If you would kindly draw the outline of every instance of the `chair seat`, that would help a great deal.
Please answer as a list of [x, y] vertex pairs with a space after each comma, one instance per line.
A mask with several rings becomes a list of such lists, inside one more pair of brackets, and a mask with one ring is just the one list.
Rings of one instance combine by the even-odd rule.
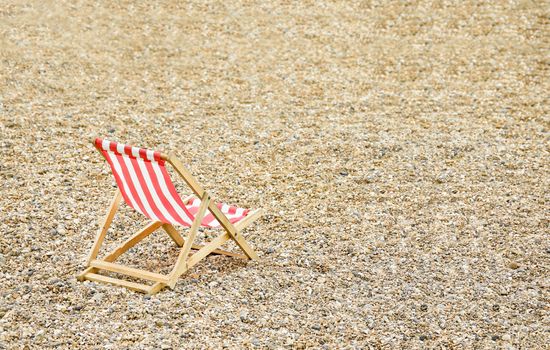
[[[222, 203], [218, 203], [217, 206], [226, 216], [233, 225], [246, 217], [250, 213], [250, 209], [241, 208]], [[207, 211], [201, 223], [201, 226], [211, 228], [217, 228], [221, 226], [219, 222], [215, 218], [213, 214], [209, 211]], [[196, 215], [199, 209], [201, 203], [200, 199], [195, 197], [188, 200], [185, 206], [188, 211], [194, 216]]]

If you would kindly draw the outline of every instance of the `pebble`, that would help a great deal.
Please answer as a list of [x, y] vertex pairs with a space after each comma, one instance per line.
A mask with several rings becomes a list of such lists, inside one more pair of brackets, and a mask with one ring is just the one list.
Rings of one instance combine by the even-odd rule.
[[104, 298], [104, 294], [102, 293], [95, 293], [91, 299], [96, 303], [101, 303]]

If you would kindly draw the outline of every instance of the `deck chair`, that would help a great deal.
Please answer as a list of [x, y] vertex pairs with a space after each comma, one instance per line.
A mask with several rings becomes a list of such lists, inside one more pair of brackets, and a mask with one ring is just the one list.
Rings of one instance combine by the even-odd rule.
[[[81, 281], [86, 280], [109, 283], [149, 294], [155, 294], [166, 286], [173, 289], [179, 277], [207, 256], [211, 254], [220, 254], [248, 259], [258, 259], [257, 255], [244, 238], [241, 231], [261, 216], [261, 209], [249, 210], [221, 203], [216, 204], [179, 160], [173, 156], [150, 150], [126, 145], [97, 138], [93, 141], [95, 146], [107, 161], [113, 173], [118, 187], [109, 206], [104, 220], [99, 229], [87, 260], [87, 268], [76, 277]], [[174, 267], [169, 274], [165, 275], [138, 269], [115, 263], [116, 259], [159, 228], [163, 229], [181, 249]], [[102, 259], [98, 259], [98, 254], [107, 232], [122, 199], [131, 207], [152, 221]], [[165, 167], [169, 162], [190, 188], [193, 194], [183, 199], [178, 194]], [[224, 232], [203, 246], [194, 244], [200, 226], [213, 229], [222, 228]], [[99, 274], [100, 269], [153, 282], [149, 285], [111, 277]], [[244, 253], [243, 255], [217, 249], [228, 240], [233, 240]], [[189, 228], [185, 240], [176, 229], [175, 225]]]

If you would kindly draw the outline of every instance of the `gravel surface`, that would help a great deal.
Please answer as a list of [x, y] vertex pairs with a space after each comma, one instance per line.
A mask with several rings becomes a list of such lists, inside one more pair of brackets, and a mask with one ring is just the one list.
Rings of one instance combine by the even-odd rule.
[[[114, 1], [7, 1], [0, 8], [0, 349], [47, 348], [163, 349], [246, 348], [275, 349], [462, 348], [548, 349], [550, 329], [549, 151], [550, 13], [547, 1], [321, 2], [172, 2], [143, 4]], [[267, 214], [244, 233], [261, 258], [257, 263], [212, 255], [179, 280], [174, 290], [167, 289], [151, 297], [112, 286], [76, 280], [115, 186], [108, 167], [88, 140], [95, 136], [176, 153], [216, 199], [252, 208], [263, 207]], [[157, 271], [167, 271], [179, 252], [167, 236], [159, 232], [134, 248], [122, 261]], [[147, 222], [125, 205], [108, 236], [104, 253]], [[179, 182], [182, 194], [190, 192]]]

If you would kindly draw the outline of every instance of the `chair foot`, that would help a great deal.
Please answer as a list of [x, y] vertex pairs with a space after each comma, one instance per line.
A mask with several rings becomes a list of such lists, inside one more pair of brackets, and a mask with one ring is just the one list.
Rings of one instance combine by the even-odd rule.
[[87, 278], [84, 277], [89, 273], [93, 273], [97, 272], [97, 269], [93, 267], [89, 267], [76, 276], [77, 280], [82, 282], [83, 281]]
[[[136, 291], [143, 293], [147, 293], [151, 290], [150, 286], [138, 283], [132, 282], [127, 281], [98, 274], [94, 273], [88, 273], [83, 276], [84, 279], [92, 281], [97, 282], [107, 283], [127, 288]], [[157, 293], [159, 289], [158, 288]]]
[[159, 292], [162, 288], [166, 286], [165, 284], [158, 282], [154, 284], [148, 289], [146, 294], [149, 295], [153, 295]]

